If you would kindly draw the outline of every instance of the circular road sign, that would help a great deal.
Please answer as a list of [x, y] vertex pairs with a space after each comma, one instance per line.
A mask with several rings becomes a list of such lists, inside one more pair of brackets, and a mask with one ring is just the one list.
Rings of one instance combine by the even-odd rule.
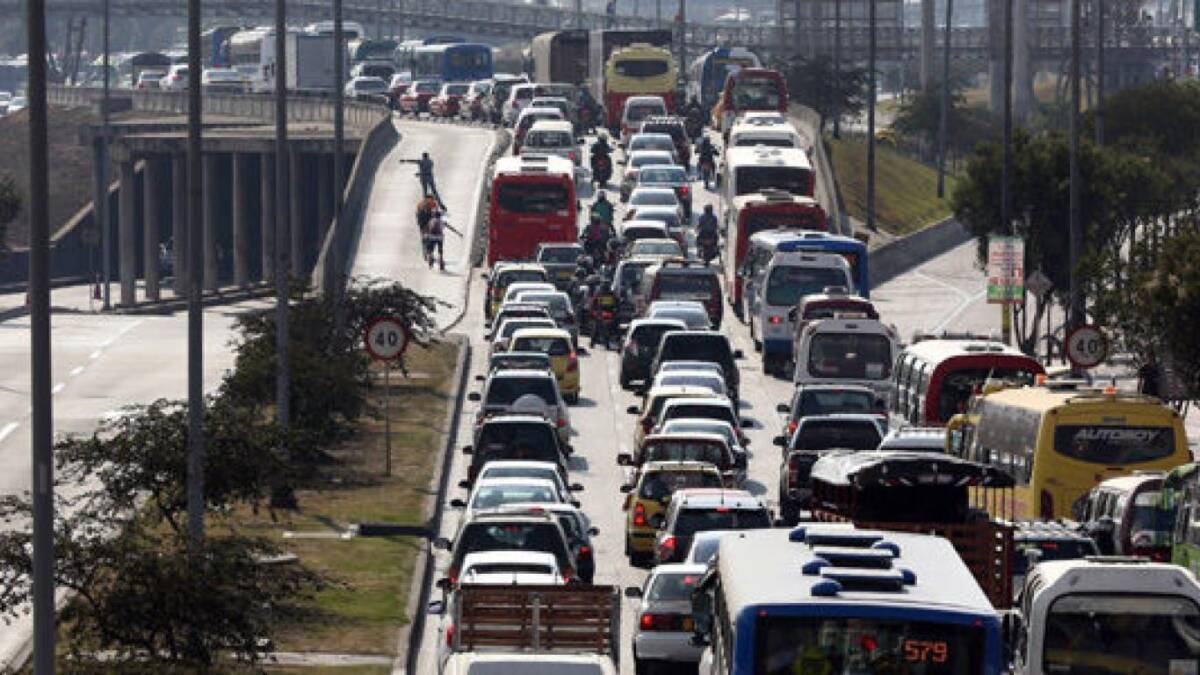
[[1072, 364], [1081, 368], [1092, 368], [1098, 365], [1107, 358], [1108, 348], [1107, 338], [1097, 326], [1086, 324], [1076, 328], [1067, 336], [1066, 347], [1067, 357]]
[[381, 361], [391, 361], [403, 354], [407, 347], [409, 340], [409, 333], [403, 324], [397, 319], [393, 317], [385, 317], [376, 319], [369, 324], [364, 335], [365, 347], [372, 357]]

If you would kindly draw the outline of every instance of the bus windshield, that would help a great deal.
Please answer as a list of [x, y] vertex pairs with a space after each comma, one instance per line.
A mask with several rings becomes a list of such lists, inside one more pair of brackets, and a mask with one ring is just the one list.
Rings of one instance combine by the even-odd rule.
[[669, 62], [659, 59], [623, 59], [615, 62], [614, 67], [616, 74], [624, 77], [641, 78], [655, 77], [666, 74], [669, 69]]
[[736, 180], [736, 195], [743, 195], [756, 193], [771, 189], [783, 190], [794, 195], [808, 196], [810, 172], [808, 168], [780, 166], [745, 166], [737, 169]]
[[1032, 370], [1016, 368], [963, 368], [953, 370], [944, 377], [938, 402], [937, 414], [939, 422], [946, 422], [954, 415], [965, 411], [968, 403], [976, 388], [989, 378], [1015, 382], [1019, 386], [1033, 385], [1035, 374]]
[[889, 340], [884, 335], [867, 333], [838, 333], [818, 333], [812, 338], [809, 352], [808, 369], [813, 375], [821, 377], [881, 380], [889, 377], [892, 359]]
[[1175, 435], [1172, 427], [1144, 427], [1060, 424], [1054, 430], [1054, 448], [1060, 454], [1070, 458], [1096, 464], [1118, 465], [1139, 463], [1165, 459], [1175, 452]]
[[778, 617], [766, 616], [757, 620], [754, 671], [755, 675], [790, 675], [794, 673], [826, 673], [832, 675], [888, 673], [911, 675], [964, 675], [982, 672], [984, 637], [982, 628], [960, 625], [879, 619]]
[[1052, 604], [1046, 621], [1043, 666], [1044, 672], [1098, 675], [1143, 672], [1174, 672], [1177, 663], [1194, 665], [1200, 653], [1196, 639], [1200, 626], [1200, 609], [1190, 600], [1177, 596], [1152, 596], [1089, 594], [1072, 594], [1058, 599]]
[[837, 268], [779, 266], [772, 269], [767, 281], [766, 304], [772, 306], [795, 306], [805, 295], [821, 293], [824, 288], [832, 286], [844, 286], [849, 288], [853, 285], [843, 269]]
[[498, 200], [500, 207], [507, 211], [519, 213], [551, 213], [568, 210], [568, 188], [561, 183], [529, 182], [522, 182], [505, 182], [498, 188]]
[[780, 103], [780, 89], [778, 83], [772, 78], [759, 78], [741, 77], [735, 84], [733, 93], [735, 106], [739, 109], [754, 108], [777, 109]]

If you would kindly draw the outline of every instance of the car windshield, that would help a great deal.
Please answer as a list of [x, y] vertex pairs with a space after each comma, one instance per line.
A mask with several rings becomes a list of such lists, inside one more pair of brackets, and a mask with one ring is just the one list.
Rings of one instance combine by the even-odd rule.
[[690, 601], [692, 592], [701, 575], [697, 573], [681, 573], [669, 572], [656, 575], [646, 595], [648, 602], [669, 602]]
[[678, 199], [673, 191], [661, 190], [636, 190], [630, 200], [630, 206], [661, 206], [674, 207], [678, 205]]
[[715, 273], [704, 274], [660, 272], [656, 278], [658, 298], [677, 298], [706, 300], [719, 291], [719, 282]]
[[519, 337], [512, 346], [515, 351], [528, 351], [545, 353], [551, 356], [565, 356], [571, 353], [569, 339], [558, 337]]
[[652, 442], [645, 448], [645, 461], [695, 461], [706, 462], [722, 468], [729, 460], [725, 453], [725, 449], [721, 444], [708, 441], [686, 440], [668, 440], [660, 439]]
[[682, 256], [682, 252], [678, 244], [673, 241], [650, 241], [644, 240], [636, 242], [631, 248], [630, 251], [632, 255]]
[[635, 153], [629, 160], [629, 166], [632, 168], [640, 168], [644, 166], [658, 164], [670, 164], [670, 157], [657, 152], [653, 153]]
[[498, 335], [498, 339], [504, 340], [512, 336], [518, 329], [540, 327], [553, 328], [557, 326], [552, 319], [536, 318], [529, 318], [527, 319], [519, 319], [507, 320], [502, 323]]
[[549, 424], [533, 423], [507, 423], [485, 424], [481, 431], [476, 447], [476, 457], [482, 462], [508, 459], [512, 460], [559, 461], [560, 457], [554, 429]]
[[475, 575], [506, 574], [526, 574], [551, 575], [555, 573], [555, 567], [551, 565], [534, 563], [499, 562], [497, 563], [480, 563], [471, 565], [464, 573], [464, 577]]
[[814, 335], [809, 347], [808, 369], [815, 377], [878, 380], [889, 378], [892, 364], [891, 343], [886, 336], [872, 333], [825, 332]]
[[795, 306], [806, 295], [821, 293], [824, 288], [832, 286], [843, 286], [849, 289], [852, 285], [845, 269], [840, 267], [817, 267], [777, 266], [772, 269], [767, 281], [766, 294], [766, 304], [773, 306]]
[[562, 538], [559, 529], [552, 523], [533, 523], [516, 522], [512, 523], [472, 523], [466, 527], [456, 549], [457, 555], [500, 550], [514, 550], [544, 552], [559, 555], [563, 552]]
[[[1196, 635], [1200, 632], [1200, 610], [1193, 601], [1181, 596], [1165, 595], [1070, 594], [1052, 602], [1046, 622], [1042, 668], [1049, 673], [1086, 673], [1090, 675], [1116, 675], [1120, 673], [1164, 673], [1187, 672], [1194, 668], [1200, 653]], [[1176, 664], [1191, 664], [1179, 672]]]
[[796, 432], [792, 440], [791, 450], [822, 450], [840, 448], [855, 450], [873, 450], [879, 447], [881, 438], [878, 428], [875, 424], [864, 421], [838, 420], [812, 420], [801, 426]]
[[718, 507], [716, 508], [688, 508], [680, 511], [674, 526], [674, 535], [687, 537], [699, 531], [771, 528], [771, 522], [768, 512], [764, 509], [745, 509]]
[[[643, 120], [648, 117], [665, 114], [667, 112], [663, 103], [659, 102], [652, 103], [639, 103], [631, 105], [626, 108], [626, 120], [630, 123], [635, 123]], [[655, 75], [665, 73], [666, 64], [662, 62], [654, 62], [664, 69]]]
[[811, 173], [809, 169], [800, 167], [774, 166], [744, 166], [737, 169], [736, 178], [736, 195], [752, 194], [771, 189], [782, 190], [794, 195], [807, 195], [809, 190], [809, 181]]
[[496, 508], [513, 503], [550, 503], [559, 501], [555, 491], [550, 485], [526, 484], [515, 484], [493, 485], [482, 484], [476, 487], [473, 492], [470, 508], [475, 510]]
[[680, 489], [697, 488], [714, 488], [721, 487], [721, 476], [714, 471], [689, 470], [687, 471], [656, 471], [648, 473], [643, 477], [639, 491], [639, 497], [646, 499], [660, 500]]
[[575, 247], [545, 247], [540, 250], [538, 256], [538, 261], [544, 263], [576, 263], [582, 252], [582, 249]]
[[686, 172], [681, 168], [664, 168], [653, 167], [641, 169], [639, 176], [639, 183], [649, 184], [654, 183], [669, 184], [673, 185], [677, 184], [682, 185], [688, 183], [688, 178]]
[[565, 184], [558, 182], [534, 182], [522, 179], [518, 181], [503, 181], [497, 191], [497, 202], [503, 210], [518, 213], [535, 213], [546, 214], [569, 210], [569, 190]]
[[510, 406], [519, 398], [525, 395], [535, 395], [548, 405], [556, 405], [558, 399], [553, 378], [547, 377], [494, 377], [489, 381], [487, 397], [484, 403], [488, 406]]
[[529, 147], [536, 147], [559, 148], [568, 147], [574, 145], [574, 140], [569, 133], [561, 131], [538, 130], [529, 133], [523, 144]]
[[876, 396], [873, 392], [857, 390], [807, 390], [802, 393], [798, 402], [793, 411], [792, 418], [796, 420], [811, 415], [824, 415], [840, 413], [867, 413], [880, 412]]

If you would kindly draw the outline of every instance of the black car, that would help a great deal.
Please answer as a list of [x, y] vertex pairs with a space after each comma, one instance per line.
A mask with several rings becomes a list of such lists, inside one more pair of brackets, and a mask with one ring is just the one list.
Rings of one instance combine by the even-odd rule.
[[809, 415], [800, 420], [796, 429], [790, 436], [777, 436], [774, 442], [783, 448], [783, 458], [780, 466], [779, 495], [780, 518], [786, 523], [791, 524], [798, 522], [801, 509], [806, 508], [812, 498], [811, 475], [812, 466], [825, 451], [836, 449], [863, 450], [875, 450], [883, 439], [878, 418], [872, 416], [848, 414], [831, 414], [827, 415]]
[[619, 379], [622, 388], [629, 390], [634, 382], [648, 383], [650, 379], [650, 367], [657, 353], [662, 336], [669, 331], [687, 331], [687, 326], [683, 321], [676, 319], [636, 319], [630, 324], [621, 348], [621, 367]]
[[651, 366], [648, 379], [653, 379], [664, 362], [682, 360], [711, 362], [720, 365], [724, 372], [727, 384], [735, 404], [740, 400], [740, 376], [735, 360], [743, 357], [741, 350], [733, 350], [727, 337], [716, 331], [669, 331], [662, 336], [658, 352]]
[[453, 541], [442, 537], [434, 541], [435, 547], [454, 552], [447, 573], [447, 581], [451, 587], [456, 583], [463, 561], [467, 554], [491, 551], [512, 550], [541, 552], [553, 554], [564, 577], [568, 579], [578, 578], [576, 558], [557, 519], [550, 514], [543, 512], [505, 512], [501, 510], [477, 513], [464, 520], [460, 526]]
[[777, 412], [787, 415], [783, 421], [782, 435], [789, 438], [795, 432], [800, 420], [807, 416], [843, 413], [871, 413], [886, 414], [886, 404], [871, 388], [858, 385], [826, 384], [804, 384], [795, 386], [790, 402], [777, 404]]
[[518, 460], [547, 461], [557, 463], [565, 480], [567, 473], [567, 456], [572, 450], [561, 442], [554, 424], [539, 416], [516, 414], [493, 416], [477, 427], [473, 445], [463, 446], [463, 453], [471, 456], [467, 479], [462, 484], [469, 487], [485, 463], [496, 460]]

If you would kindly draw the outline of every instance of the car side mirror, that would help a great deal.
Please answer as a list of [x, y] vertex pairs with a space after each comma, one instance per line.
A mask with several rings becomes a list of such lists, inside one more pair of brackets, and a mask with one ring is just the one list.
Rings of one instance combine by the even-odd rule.
[[790, 407], [785, 403], [779, 403], [776, 407], [777, 412], [787, 414], [785, 413], [790, 413]]
[[453, 508], [461, 509], [466, 507], [466, 503], [464, 500], [457, 498], [450, 500], [449, 505]]
[[786, 447], [787, 439], [783, 435], [779, 435], [772, 438], [772, 443], [779, 447]]
[[470, 392], [467, 397], [469, 401], [476, 402], [481, 401], [481, 396], [480, 392]]
[[619, 453], [617, 456], [617, 464], [621, 466], [628, 466], [632, 464], [632, 457], [630, 453]]
[[640, 587], [631, 586], [624, 589], [624, 593], [625, 597], [633, 599], [639, 599], [643, 597], [643, 593]]
[[439, 537], [434, 539], [432, 543], [433, 547], [437, 549], [447, 551], [451, 550], [452, 546], [452, 542], [448, 538], [444, 537]]
[[626, 408], [626, 413], [632, 415], [636, 415], [640, 414], [640, 407], [636, 405], [632, 405]]
[[578, 509], [582, 507], [582, 503], [578, 500], [571, 499], [567, 503], [574, 507]]
[[634, 489], [634, 485], [630, 484], [622, 484], [619, 488], [619, 492], [626, 494], [630, 493]]
[[738, 425], [742, 428], [753, 428], [754, 424], [753, 420], [746, 418], [741, 418]]
[[598, 536], [600, 533], [600, 528], [593, 526], [588, 528], [588, 534], [591, 536]]
[[733, 351], [732, 355], [734, 359], [744, 359], [744, 353], [741, 349], [737, 349]]
[[569, 491], [575, 492], [584, 491], [584, 486], [580, 483], [574, 483], [568, 486]]
[[462, 453], [465, 455], [470, 455], [473, 453], [473, 449], [471, 445], [467, 445], [462, 447]]

